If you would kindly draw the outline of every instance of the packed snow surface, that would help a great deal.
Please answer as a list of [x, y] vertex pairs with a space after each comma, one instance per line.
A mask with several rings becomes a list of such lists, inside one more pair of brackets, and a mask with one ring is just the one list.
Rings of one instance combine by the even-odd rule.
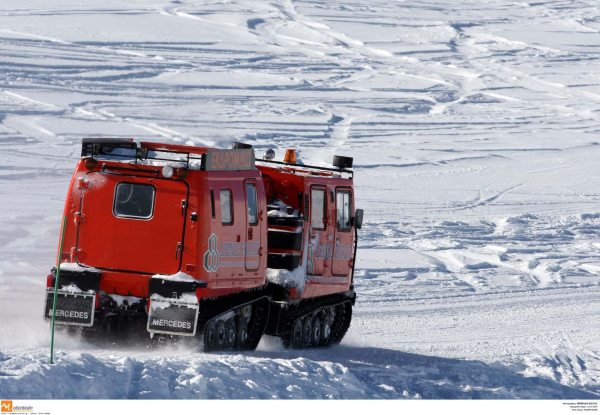
[[[98, 2], [24, 0], [0, 4], [0, 389], [9, 398], [272, 398], [599, 398], [600, 392], [600, 84], [598, 49], [600, 10], [596, 1], [543, 0], [536, 2], [489, 1], [307, 1], [297, 0], [204, 2], [151, 0]], [[83, 137], [116, 137], [225, 148], [233, 141], [252, 143], [258, 154], [274, 147], [280, 160], [286, 148], [295, 148], [305, 164], [330, 166], [333, 154], [354, 157], [357, 207], [366, 210], [354, 282], [358, 296], [352, 326], [342, 344], [329, 350], [286, 351], [277, 340], [265, 338], [254, 353], [201, 354], [182, 344], [153, 349], [97, 346], [58, 336], [56, 365], [48, 365], [49, 333], [42, 317], [46, 278], [55, 261], [65, 196]]]

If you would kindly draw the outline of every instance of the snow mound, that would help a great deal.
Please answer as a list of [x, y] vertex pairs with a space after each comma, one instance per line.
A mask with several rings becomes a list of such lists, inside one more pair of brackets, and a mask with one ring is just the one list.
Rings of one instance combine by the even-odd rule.
[[[585, 380], [595, 376], [595, 368], [584, 369], [571, 350], [564, 351], [551, 360], [542, 358], [511, 366], [489, 365], [482, 362], [426, 356], [375, 348], [337, 347], [326, 351], [316, 350], [299, 353], [288, 351], [258, 351], [251, 354], [200, 354], [182, 351], [115, 353], [108, 351], [81, 352], [61, 351], [56, 353], [54, 365], [48, 365], [48, 351], [32, 350], [0, 352], [0, 391], [15, 399], [269, 399], [275, 398], [318, 399], [405, 398], [412, 399], [484, 398], [501, 399], [527, 398], [598, 399], [598, 389], [586, 389]], [[553, 374], [561, 372], [558, 362], [566, 357], [577, 367], [572, 373], [581, 381], [574, 380], [570, 374], [563, 376], [566, 384], [560, 383]]]
[[48, 354], [38, 352], [30, 355], [12, 356], [1, 355], [0, 389], [6, 396], [22, 399], [30, 398], [43, 399], [132, 399], [136, 398], [153, 399], [161, 398], [172, 399], [215, 398], [226, 399], [275, 398], [366, 398], [365, 386], [342, 365], [328, 362], [317, 362], [301, 357], [289, 360], [250, 357], [243, 355], [202, 355], [194, 354], [187, 356], [156, 356], [136, 358], [130, 357], [110, 356], [99, 359], [95, 354], [72, 352], [58, 352], [55, 365], [48, 365]]

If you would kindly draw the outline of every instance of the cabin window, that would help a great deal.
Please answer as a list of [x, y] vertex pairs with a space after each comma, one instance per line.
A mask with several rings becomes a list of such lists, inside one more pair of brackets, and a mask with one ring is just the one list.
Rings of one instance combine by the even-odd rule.
[[248, 223], [251, 225], [255, 225], [258, 223], [257, 206], [257, 200], [256, 185], [247, 183], [246, 186], [247, 203], [248, 217]]
[[153, 214], [155, 195], [155, 190], [154, 186], [147, 184], [128, 183], [122, 182], [115, 187], [115, 194], [113, 208], [113, 214], [117, 217], [139, 219], [148, 219], [152, 218]]
[[351, 230], [351, 195], [349, 191], [337, 191], [337, 230]]
[[220, 192], [221, 214], [222, 224], [229, 225], [233, 224], [233, 211], [232, 198], [232, 194], [231, 190], [227, 189], [221, 189]]
[[325, 219], [325, 214], [326, 210], [325, 206], [326, 200], [326, 196], [325, 189], [313, 188], [311, 191], [311, 225], [312, 229], [319, 230], [325, 229], [326, 220]]

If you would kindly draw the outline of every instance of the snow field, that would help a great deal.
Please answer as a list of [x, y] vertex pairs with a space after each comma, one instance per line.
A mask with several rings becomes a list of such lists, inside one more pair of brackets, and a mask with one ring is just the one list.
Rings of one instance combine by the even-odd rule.
[[[600, 181], [598, 39], [600, 19], [596, 2], [550, 0], [533, 3], [460, 1], [450, 2], [246, 1], [211, 2], [148, 0], [139, 1], [111, 0], [94, 5], [65, 0], [55, 1], [25, 0], [0, 5], [0, 290], [0, 393], [11, 397], [214, 398], [598, 398], [599, 386]], [[160, 350], [104, 349], [60, 337], [56, 366], [47, 366], [48, 334], [42, 318], [45, 278], [55, 260], [61, 213], [72, 170], [79, 155], [81, 137], [117, 137], [216, 146], [242, 141], [253, 144], [258, 154], [274, 147], [280, 160], [286, 148], [294, 148], [306, 164], [329, 165], [334, 154], [354, 156], [357, 207], [366, 209], [355, 282], [358, 298], [352, 326], [343, 344], [328, 350], [293, 352], [266, 338], [255, 353], [203, 355], [184, 348]]]

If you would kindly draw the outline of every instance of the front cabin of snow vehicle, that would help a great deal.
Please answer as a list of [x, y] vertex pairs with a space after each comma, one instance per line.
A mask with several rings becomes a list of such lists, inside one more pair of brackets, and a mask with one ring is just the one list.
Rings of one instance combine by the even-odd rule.
[[[286, 345], [296, 348], [327, 346], [342, 339], [349, 326], [355, 297], [352, 282], [357, 233], [362, 221], [362, 211], [354, 212], [354, 196], [350, 158], [337, 158], [334, 169], [298, 165], [287, 156], [285, 161], [257, 160], [251, 146], [235, 142], [232, 149], [217, 149], [101, 138], [83, 140], [82, 155], [71, 181], [64, 213], [67, 217], [60, 269], [56, 319], [57, 324], [81, 326], [84, 334], [103, 336], [109, 331], [130, 335], [149, 332], [157, 337], [194, 336], [203, 340], [205, 350], [254, 350], [264, 333], [282, 337]], [[48, 277], [45, 319], [52, 317], [55, 270]]]

